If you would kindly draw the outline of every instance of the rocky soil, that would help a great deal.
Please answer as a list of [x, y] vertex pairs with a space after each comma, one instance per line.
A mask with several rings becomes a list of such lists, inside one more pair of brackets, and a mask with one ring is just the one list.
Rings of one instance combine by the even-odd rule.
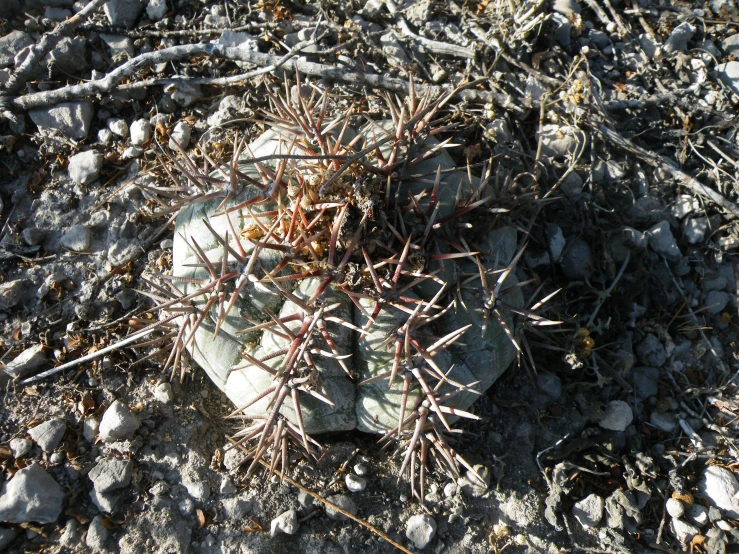
[[[3, 397], [0, 416], [0, 551], [165, 553], [368, 552], [420, 551], [452, 554], [492, 552], [726, 552], [739, 546], [737, 343], [739, 175], [739, 10], [733, 0], [687, 1], [632, 0], [476, 1], [260, 2], [185, 0], [5, 0], [0, 3], [0, 350]], [[450, 153], [461, 166], [491, 160], [505, 207], [489, 214], [517, 227], [528, 246], [516, 270], [533, 304], [559, 290], [546, 304], [548, 317], [564, 322], [555, 328], [531, 328], [522, 317], [515, 329], [524, 349], [520, 359], [472, 409], [482, 420], [465, 424], [454, 448], [477, 470], [453, 479], [437, 471], [428, 476], [425, 503], [412, 496], [407, 479], [398, 475], [401, 454], [376, 448], [377, 437], [356, 432], [318, 436], [326, 451], [316, 464], [295, 453], [290, 483], [264, 471], [246, 476], [243, 452], [229, 447], [231, 405], [199, 368], [172, 380], [145, 348], [123, 347], [39, 379], [38, 375], [114, 344], [129, 334], [128, 321], [151, 306], [143, 276], [171, 270], [173, 235], [168, 205], [150, 190], [168, 185], [169, 160], [185, 150], [227, 160], [237, 131], [253, 139], [261, 134], [260, 110], [267, 106], [263, 88], [294, 80], [297, 67], [303, 82], [331, 91], [338, 105], [354, 103], [371, 119], [387, 117], [383, 94], [407, 97], [411, 78], [418, 94], [443, 94], [472, 81], [443, 111]], [[360, 523], [315, 498], [312, 492], [356, 516]]]

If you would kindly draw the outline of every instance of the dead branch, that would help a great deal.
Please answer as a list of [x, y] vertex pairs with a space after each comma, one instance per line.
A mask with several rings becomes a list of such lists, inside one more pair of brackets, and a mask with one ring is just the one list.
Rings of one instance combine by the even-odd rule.
[[[306, 75], [320, 77], [330, 82], [339, 82], [372, 88], [379, 88], [399, 92], [406, 92], [409, 87], [408, 81], [383, 75], [371, 74], [344, 70], [331, 65], [310, 62], [303, 58], [286, 59], [278, 56], [210, 43], [200, 43], [188, 45], [181, 45], [139, 55], [110, 72], [102, 78], [53, 90], [33, 93], [8, 99], [8, 106], [17, 110], [28, 110], [112, 92], [120, 82], [142, 69], [152, 65], [189, 57], [210, 56], [249, 63], [265, 68], [264, 72], [273, 70], [281, 65], [285, 69], [298, 71]], [[459, 97], [466, 99], [494, 104], [502, 108], [521, 113], [523, 108], [516, 106], [509, 95], [481, 90], [464, 90], [459, 92]], [[445, 87], [418, 84], [415, 89], [421, 93], [428, 91], [439, 94], [445, 91]], [[295, 56], [291, 51], [287, 56]]]
[[717, 192], [701, 183], [675, 166], [673, 162], [655, 153], [638, 146], [631, 141], [603, 124], [595, 128], [601, 136], [613, 144], [629, 151], [653, 166], [669, 173], [678, 180], [684, 186], [696, 194], [712, 201], [735, 217], [739, 217], [739, 206], [725, 198]]

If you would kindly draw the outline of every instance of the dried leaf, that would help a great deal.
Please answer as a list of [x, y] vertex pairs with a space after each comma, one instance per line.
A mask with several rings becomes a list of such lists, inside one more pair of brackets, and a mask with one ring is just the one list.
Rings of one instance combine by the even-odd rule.
[[204, 512], [200, 509], [196, 509], [196, 516], [198, 523], [199, 528], [205, 527], [206, 523], [206, 518]]

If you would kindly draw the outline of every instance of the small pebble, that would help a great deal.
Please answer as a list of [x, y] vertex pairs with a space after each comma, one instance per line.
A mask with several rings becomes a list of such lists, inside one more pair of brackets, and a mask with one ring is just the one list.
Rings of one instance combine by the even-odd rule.
[[91, 183], [97, 179], [102, 168], [103, 162], [103, 156], [98, 152], [94, 150], [89, 150], [75, 155], [69, 158], [68, 173], [73, 182], [82, 185]]
[[108, 120], [108, 127], [112, 133], [119, 137], [124, 138], [128, 137], [129, 133], [129, 127], [127, 123], [124, 119], [115, 118]]
[[599, 423], [600, 427], [608, 430], [617, 431], [624, 431], [630, 425], [633, 420], [633, 412], [631, 408], [626, 402], [619, 400], [614, 400], [609, 403], [606, 409], [605, 415]]
[[180, 121], [175, 126], [171, 134], [169, 142], [169, 147], [174, 150], [177, 150], [177, 145], [184, 149], [189, 145], [191, 133], [190, 127], [185, 121]]
[[413, 543], [415, 548], [420, 550], [424, 548], [429, 544], [436, 534], [437, 526], [435, 519], [427, 514], [419, 514], [411, 517], [408, 521], [406, 527], [406, 537]]
[[360, 462], [354, 466], [354, 473], [359, 476], [364, 476], [368, 474], [369, 470], [367, 464]]
[[289, 510], [272, 519], [270, 526], [270, 533], [273, 538], [280, 532], [290, 535], [292, 535], [296, 533], [299, 527], [296, 510]]
[[232, 482], [227, 476], [223, 476], [220, 486], [219, 490], [220, 494], [227, 495], [233, 494], [233, 493], [237, 492], [237, 489]]
[[135, 146], [141, 146], [150, 140], [152, 128], [150, 123], [145, 119], [139, 119], [132, 123], [130, 127], [130, 141]]
[[130, 438], [141, 425], [139, 420], [121, 401], [115, 400], [105, 412], [100, 423], [99, 430], [101, 439], [105, 442], [113, 442], [117, 440]]
[[350, 473], [345, 476], [345, 482], [348, 490], [352, 492], [360, 492], [366, 489], [367, 483], [366, 479]]
[[54, 452], [49, 458], [51, 464], [54, 465], [58, 465], [64, 462], [65, 458], [65, 453], [62, 451], [58, 452]]
[[155, 386], [153, 393], [154, 398], [158, 401], [164, 404], [169, 404], [173, 402], [174, 398], [174, 393], [171, 384], [167, 382], [162, 382]]
[[31, 449], [33, 444], [31, 440], [23, 438], [16, 438], [9, 441], [9, 445], [12, 454], [15, 459], [21, 458], [25, 456], [29, 453]]
[[85, 225], [76, 225], [72, 227], [62, 236], [61, 241], [62, 246], [68, 250], [73, 252], [82, 253], [88, 251], [90, 247], [92, 239], [91, 231]]
[[23, 376], [44, 364], [47, 360], [43, 345], [36, 345], [26, 349], [5, 365], [4, 372], [11, 377], [15, 378]]
[[101, 515], [97, 515], [92, 520], [88, 528], [85, 542], [87, 546], [94, 550], [102, 550], [108, 537], [109, 533], [108, 529], [104, 525]]
[[673, 518], [672, 523], [675, 534], [680, 542], [687, 543], [693, 539], [696, 535], [700, 534], [700, 529], [699, 529], [693, 525], [682, 520]]
[[664, 412], [654, 411], [650, 416], [650, 423], [659, 429], [667, 433], [672, 433], [676, 429], [677, 425], [674, 415], [668, 412]]
[[[327, 500], [347, 512], [353, 515], [356, 515], [358, 509], [356, 504], [350, 496], [346, 494], [337, 494], [328, 497]], [[329, 506], [326, 506], [326, 513], [330, 519], [337, 521], [347, 521], [349, 518], [343, 514], [334, 509]]]
[[687, 516], [700, 526], [706, 525], [709, 522], [708, 511], [705, 507], [696, 503], [694, 503], [687, 507]]
[[448, 482], [444, 487], [443, 491], [446, 498], [450, 498], [454, 496], [458, 490], [458, 486], [453, 482]]
[[679, 518], [683, 516], [685, 512], [685, 507], [683, 503], [679, 500], [674, 498], [669, 498], [666, 502], [666, 510], [669, 515], [674, 518]]

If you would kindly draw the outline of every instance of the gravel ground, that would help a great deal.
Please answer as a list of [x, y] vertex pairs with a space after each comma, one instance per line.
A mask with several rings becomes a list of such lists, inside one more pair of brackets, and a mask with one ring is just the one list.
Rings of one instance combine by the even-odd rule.
[[[3, 401], [0, 410], [0, 551], [203, 552], [385, 553], [400, 550], [444, 553], [521, 552], [723, 552], [737, 548], [739, 436], [737, 387], [738, 203], [739, 10], [733, 0], [678, 2], [591, 0], [450, 2], [374, 0], [365, 3], [101, 0], [6, 0], [0, 6], [0, 350]], [[454, 448], [476, 470], [453, 479], [436, 469], [427, 476], [424, 502], [413, 496], [407, 476], [398, 476], [404, 453], [378, 449], [376, 436], [353, 431], [317, 436], [324, 449], [317, 463], [291, 452], [290, 483], [261, 470], [247, 476], [243, 452], [230, 447], [232, 404], [198, 367], [172, 380], [146, 348], [123, 347], [40, 379], [33, 376], [113, 345], [132, 331], [128, 324], [150, 307], [151, 283], [141, 277], [171, 270], [174, 233], [168, 201], [151, 190], [172, 184], [173, 160], [204, 151], [221, 163], [229, 158], [237, 132], [251, 141], [261, 135], [266, 88], [294, 82], [297, 68], [302, 82], [331, 93], [333, 115], [354, 104], [363, 118], [387, 118], [385, 95], [407, 98], [411, 78], [418, 95], [445, 93], [473, 81], [443, 108], [450, 155], [461, 167], [489, 161], [502, 204], [488, 216], [517, 227], [526, 249], [515, 270], [531, 306], [546, 297], [546, 316], [562, 324], [538, 329], [517, 318], [514, 330], [524, 349], [519, 359], [471, 409], [481, 420], [462, 423]], [[312, 491], [360, 519], [353, 521], [310, 495]]]

